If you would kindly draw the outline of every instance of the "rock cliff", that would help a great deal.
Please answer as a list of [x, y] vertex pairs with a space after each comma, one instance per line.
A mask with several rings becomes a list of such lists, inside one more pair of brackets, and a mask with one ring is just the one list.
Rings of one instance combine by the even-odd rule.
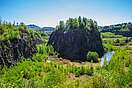
[[23, 29], [19, 30], [20, 29], [15, 29], [16, 27], [11, 25], [11, 27], [7, 24], [1, 24], [0, 27], [0, 31], [3, 31], [0, 36], [0, 66], [10, 66], [15, 64], [19, 59], [26, 58], [31, 58], [33, 54], [37, 52], [36, 45], [37, 44], [41, 43], [42, 42], [43, 42], [41, 38], [37, 35], [33, 33], [35, 32], [30, 32], [27, 30]]
[[[66, 26], [63, 31], [63, 28], [62, 31], [59, 27], [55, 32], [54, 31], [51, 35], [49, 39], [49, 40], [48, 44], [52, 45], [56, 51], [60, 54], [60, 57], [69, 59], [74, 60], [84, 60], [86, 59], [86, 55], [88, 51], [96, 51], [99, 55], [101, 57], [103, 55], [104, 51], [102, 44], [102, 43], [99, 31], [98, 31], [96, 26], [94, 25], [89, 28], [81, 27], [83, 26], [74, 27], [67, 29], [68, 27]], [[91, 22], [93, 22], [92, 20]], [[94, 26], [96, 27], [93, 27]]]

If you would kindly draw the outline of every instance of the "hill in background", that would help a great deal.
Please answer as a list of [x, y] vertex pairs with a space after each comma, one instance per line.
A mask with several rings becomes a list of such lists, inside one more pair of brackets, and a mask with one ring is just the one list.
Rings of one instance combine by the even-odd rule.
[[55, 29], [56, 28], [50, 27], [42, 27], [42, 28], [36, 25], [32, 24], [28, 25], [27, 24], [28, 29], [32, 29], [32, 30], [44, 32], [48, 33], [52, 33]]

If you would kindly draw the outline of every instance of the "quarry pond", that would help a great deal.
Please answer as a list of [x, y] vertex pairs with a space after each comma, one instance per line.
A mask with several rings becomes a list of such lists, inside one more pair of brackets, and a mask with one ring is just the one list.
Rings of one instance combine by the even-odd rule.
[[101, 64], [102, 66], [104, 64], [104, 60], [106, 57], [106, 61], [109, 62], [112, 58], [115, 53], [115, 51], [108, 51], [108, 53], [107, 51], [101, 59]]

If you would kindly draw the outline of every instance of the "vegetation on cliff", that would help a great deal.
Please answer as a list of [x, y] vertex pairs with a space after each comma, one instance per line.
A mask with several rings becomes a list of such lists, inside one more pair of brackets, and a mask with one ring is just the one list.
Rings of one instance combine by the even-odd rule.
[[42, 42], [43, 42], [41, 38], [41, 35], [39, 33], [31, 31], [32, 30], [27, 30], [26, 24], [25, 26], [24, 23], [22, 23], [18, 25], [13, 24], [6, 22], [0, 22], [0, 66], [5, 66], [3, 65], [10, 66], [16, 63], [19, 59], [26, 58], [30, 58], [34, 55], [33, 54], [37, 52], [36, 45], [37, 44], [41, 43]]
[[60, 21], [60, 23], [57, 27], [56, 31], [52, 33], [49, 39], [49, 40], [48, 44], [53, 46], [53, 48], [61, 55], [59, 55], [60, 57], [69, 59], [74, 60], [86, 60], [87, 52], [92, 51], [97, 52], [101, 58], [104, 52], [102, 44], [102, 42], [96, 21], [91, 20], [91, 19], [84, 18], [78, 17], [80, 18], [69, 18], [66, 22], [65, 24], [63, 21]]

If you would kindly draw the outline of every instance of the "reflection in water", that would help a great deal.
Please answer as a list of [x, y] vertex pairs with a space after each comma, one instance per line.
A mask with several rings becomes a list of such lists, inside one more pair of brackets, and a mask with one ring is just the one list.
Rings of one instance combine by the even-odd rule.
[[106, 61], [109, 62], [114, 54], [116, 52], [112, 51], [110, 52], [105, 53], [103, 57], [101, 58], [101, 62], [102, 66], [104, 64], [104, 60], [106, 57]]

